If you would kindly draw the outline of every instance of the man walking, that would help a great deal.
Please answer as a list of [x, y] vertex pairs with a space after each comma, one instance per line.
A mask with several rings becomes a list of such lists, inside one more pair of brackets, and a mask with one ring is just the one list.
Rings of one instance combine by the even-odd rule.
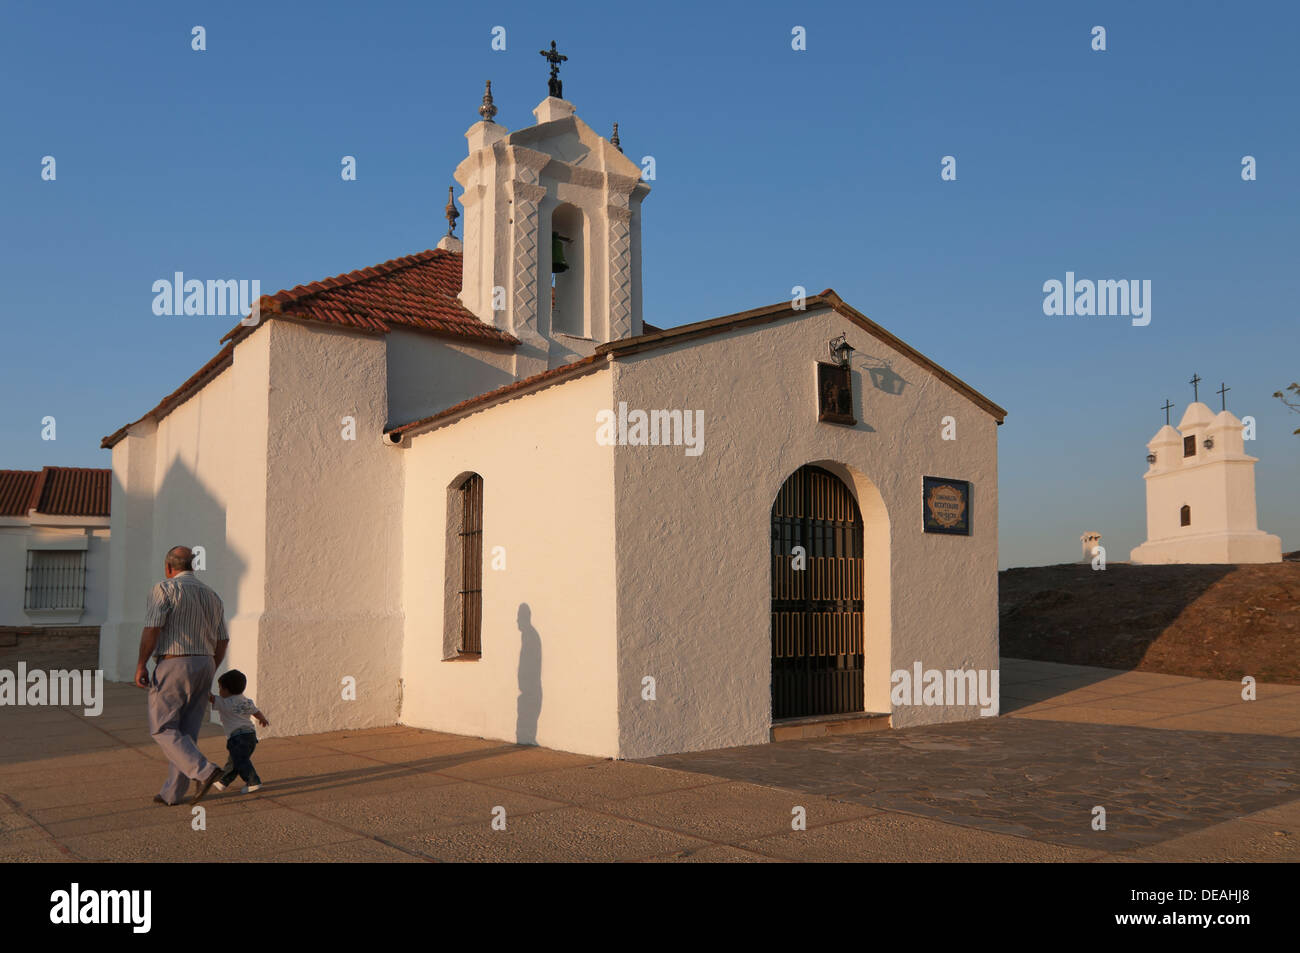
[[[167, 552], [165, 563], [165, 580], [156, 584], [150, 594], [134, 684], [148, 690], [149, 730], [171, 763], [169, 774], [154, 802], [172, 805], [179, 804], [193, 778], [201, 786], [193, 802], [197, 803], [221, 775], [221, 768], [206, 759], [195, 744], [208, 704], [214, 672], [224, 658], [229, 643], [221, 597], [192, 573], [192, 550], [178, 545]], [[151, 682], [146, 663], [152, 654], [157, 659]]]

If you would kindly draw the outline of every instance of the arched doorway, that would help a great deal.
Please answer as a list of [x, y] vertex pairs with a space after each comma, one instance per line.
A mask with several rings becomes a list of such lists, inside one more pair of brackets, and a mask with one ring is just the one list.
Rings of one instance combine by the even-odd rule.
[[826, 469], [808, 465], [792, 474], [778, 493], [771, 512], [771, 576], [772, 718], [777, 719], [864, 711], [864, 681], [863, 520], [849, 487]]

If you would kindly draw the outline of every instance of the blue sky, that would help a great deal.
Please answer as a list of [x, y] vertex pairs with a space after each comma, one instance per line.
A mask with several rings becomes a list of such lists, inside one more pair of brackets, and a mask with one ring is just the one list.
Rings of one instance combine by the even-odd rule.
[[[1300, 182], [1296, 5], [1204, 3], [649, 4], [207, 3], [9, 3], [0, 12], [0, 142], [1, 467], [109, 466], [98, 439], [147, 410], [214, 354], [229, 319], [153, 316], [151, 282], [180, 270], [193, 277], [259, 277], [265, 294], [433, 246], [445, 229], [441, 211], [486, 79], [492, 78], [502, 125], [520, 129], [547, 90], [540, 47], [559, 41], [566, 98], [602, 134], [617, 119], [627, 154], [655, 156], [657, 177], [644, 212], [645, 318], [670, 327], [789, 298], [792, 285], [834, 289], [849, 302], [1009, 410], [1000, 438], [1001, 560], [1004, 567], [1074, 560], [1082, 531], [1099, 530], [1114, 561], [1144, 538], [1143, 458], [1167, 397], [1183, 411], [1195, 371], [1206, 395], [1228, 382], [1229, 410], [1257, 418], [1259, 525], [1299, 549], [1300, 418], [1269, 396], [1300, 376], [1297, 264]], [[1141, 328], [1120, 317], [1045, 317], [1042, 284], [1070, 270], [1080, 277], [1150, 279], [1153, 320]], [[1256, 156], [1258, 181], [1241, 181], [1241, 156]], [[357, 157], [357, 181], [340, 180], [341, 156]], [[939, 180], [943, 155], [957, 157], [957, 181]], [[193, 25], [207, 28], [207, 51], [190, 50]], [[57, 181], [41, 181], [42, 156], [57, 158]], [[57, 418], [57, 441], [40, 440], [43, 416]], [[1091, 50], [1092, 26], [1107, 28], [1107, 51]], [[807, 28], [807, 51], [790, 49], [793, 26]], [[491, 29], [506, 27], [507, 51], [491, 51]]]

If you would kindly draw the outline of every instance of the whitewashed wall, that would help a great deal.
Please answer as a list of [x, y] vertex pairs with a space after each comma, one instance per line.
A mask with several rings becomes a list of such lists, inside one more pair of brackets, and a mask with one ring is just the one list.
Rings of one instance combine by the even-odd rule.
[[462, 401], [513, 382], [514, 351], [510, 348], [492, 348], [435, 337], [428, 334], [397, 329], [384, 336], [388, 390], [388, 425], [396, 426], [428, 416]]
[[[261, 621], [256, 700], [282, 735], [391, 724], [396, 722], [403, 624], [401, 559], [403, 532], [401, 459], [381, 443], [387, 412], [385, 338], [287, 321], [272, 321], [266, 468], [266, 598]], [[355, 681], [355, 699], [344, 698], [345, 678]], [[354, 421], [355, 439], [345, 439], [346, 417]]]
[[[103, 518], [88, 518], [79, 526], [77, 517], [43, 517], [38, 514], [35, 525], [29, 517], [0, 517], [0, 626], [57, 625], [95, 626], [103, 624], [107, 617], [109, 531]], [[29, 612], [25, 610], [27, 552], [34, 548], [85, 549], [85, 586], [82, 611], [71, 610], [57, 613]]]
[[[615, 365], [613, 399], [638, 409], [703, 409], [706, 429], [702, 456], [689, 458], [677, 447], [619, 447], [615, 456], [618, 547], [620, 757], [767, 742], [770, 728], [770, 512], [776, 493], [791, 473], [810, 462], [838, 471], [855, 492], [866, 522], [866, 710], [889, 711], [889, 673], [920, 661], [926, 669], [998, 668], [996, 420], [935, 376], [833, 312], [825, 310], [624, 359]], [[814, 362], [827, 359], [827, 343], [843, 331], [855, 348], [855, 428], [818, 423]], [[928, 475], [973, 482], [973, 536], [963, 537], [922, 533], [922, 477]], [[978, 717], [976, 707], [909, 708], [893, 711], [895, 726]], [[874, 388], [860, 367], [867, 358], [887, 358], [906, 383], [898, 396]], [[956, 419], [958, 440], [941, 440], [941, 419], [950, 415]], [[641, 700], [642, 678], [656, 677], [657, 700]]]
[[24, 611], [25, 574], [28, 532], [25, 521], [0, 519], [0, 625], [23, 625], [30, 624]]
[[[488, 409], [446, 427], [410, 438], [410, 447], [388, 451], [406, 467], [403, 560], [405, 619], [402, 722], [412, 726], [540, 745], [594, 755], [613, 756], [619, 753], [616, 703], [613, 448], [598, 445], [595, 438], [595, 412], [610, 405], [610, 373], [606, 369]], [[444, 591], [448, 487], [469, 471], [483, 477], [484, 551], [482, 657], [477, 661], [444, 661]], [[493, 549], [504, 547], [506, 569], [492, 570]]]
[[113, 448], [112, 531], [108, 576], [108, 619], [101, 631], [100, 660], [108, 679], [132, 680], [149, 590], [164, 577], [163, 562], [168, 549], [176, 545], [203, 546], [205, 568], [197, 574], [223, 598], [231, 640], [224, 668], [237, 667], [249, 676], [251, 695], [257, 680], [258, 635], [265, 581], [266, 417], [270, 335], [265, 325], [236, 345], [234, 364], [159, 423], [143, 422]]

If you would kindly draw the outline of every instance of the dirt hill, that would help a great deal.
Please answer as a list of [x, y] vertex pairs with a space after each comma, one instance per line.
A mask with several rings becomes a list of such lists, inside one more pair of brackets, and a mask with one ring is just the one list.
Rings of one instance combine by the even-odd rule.
[[1165, 565], [1155, 566], [1109, 563], [1103, 572], [1083, 563], [1005, 570], [1000, 573], [1001, 652], [1002, 656], [1230, 680], [1252, 674], [1258, 681], [1300, 684], [1300, 562], [1293, 552], [1280, 564], [1250, 565]]

